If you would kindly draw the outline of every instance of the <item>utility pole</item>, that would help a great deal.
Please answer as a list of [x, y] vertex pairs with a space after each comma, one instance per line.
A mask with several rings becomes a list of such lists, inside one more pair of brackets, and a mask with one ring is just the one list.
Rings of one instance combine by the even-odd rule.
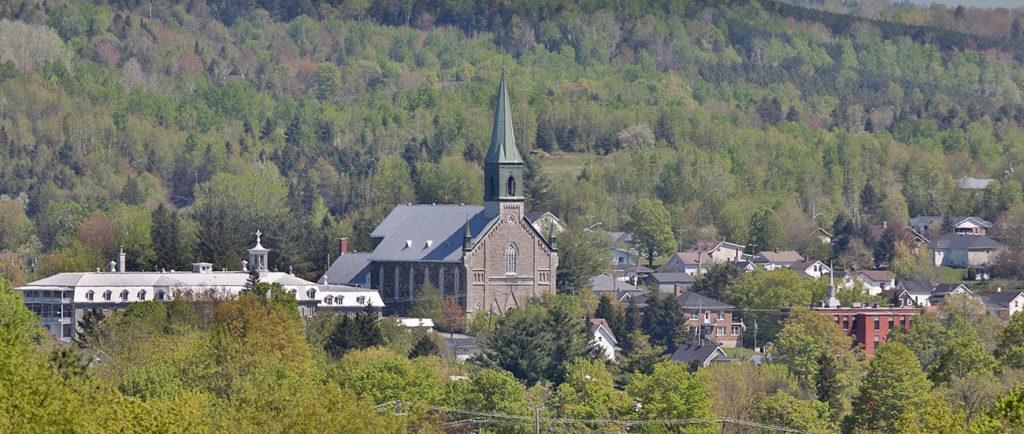
[[535, 432], [536, 434], [540, 434], [541, 430], [540, 429], [540, 417], [541, 413], [540, 412], [541, 408], [539, 407], [530, 407], [530, 409], [532, 409], [534, 413], [535, 425]]

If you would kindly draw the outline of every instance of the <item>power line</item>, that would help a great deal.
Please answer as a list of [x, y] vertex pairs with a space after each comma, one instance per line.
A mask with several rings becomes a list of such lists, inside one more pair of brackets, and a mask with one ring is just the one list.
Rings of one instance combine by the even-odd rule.
[[[656, 424], [667, 426], [679, 425], [718, 424], [730, 424], [750, 428], [762, 429], [788, 433], [806, 433], [806, 431], [760, 423], [729, 418], [654, 419], [648, 420], [596, 419], [581, 419], [558, 417], [541, 417], [539, 412], [540, 408], [531, 408], [534, 412], [534, 416], [517, 415], [493, 412], [487, 412], [436, 406], [427, 407], [434, 411], [458, 415], [464, 417], [456, 421], [446, 422], [436, 426], [436, 428], [452, 427], [470, 423], [496, 423], [523, 426], [536, 426], [538, 430], [542, 423], [549, 426], [582, 424], [583, 425], [616, 425], [626, 427], [632, 427]], [[394, 406], [399, 411], [403, 406], [401, 400], [377, 405], [377, 409]]]

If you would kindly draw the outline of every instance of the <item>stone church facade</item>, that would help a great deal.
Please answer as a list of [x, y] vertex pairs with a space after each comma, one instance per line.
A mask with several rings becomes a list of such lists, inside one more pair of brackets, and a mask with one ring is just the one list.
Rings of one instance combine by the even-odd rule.
[[558, 258], [554, 234], [541, 234], [527, 218], [524, 207], [523, 160], [515, 144], [504, 69], [500, 81], [491, 141], [484, 163], [485, 205], [465, 205], [409, 204], [396, 206], [371, 234], [375, 247], [371, 253], [342, 253], [319, 282], [365, 286], [379, 290], [385, 304], [384, 314], [407, 315], [418, 290], [428, 282], [440, 291], [442, 298], [456, 298], [467, 314], [491, 311], [500, 313], [524, 304], [531, 298], [556, 291], [555, 280]]

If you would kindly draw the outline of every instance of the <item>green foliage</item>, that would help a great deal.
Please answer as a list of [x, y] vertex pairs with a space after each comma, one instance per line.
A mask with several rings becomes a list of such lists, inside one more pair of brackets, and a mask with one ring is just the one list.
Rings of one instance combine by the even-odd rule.
[[790, 312], [774, 343], [774, 352], [775, 360], [786, 366], [803, 387], [810, 389], [815, 389], [821, 401], [827, 403], [835, 416], [841, 416], [847, 408], [851, 393], [848, 389], [855, 387], [858, 376], [862, 369], [858, 354], [851, 349], [851, 338], [847, 337], [829, 315], [803, 308], [796, 308]]
[[325, 351], [336, 358], [340, 358], [347, 352], [353, 349], [363, 349], [383, 345], [384, 339], [378, 319], [377, 314], [368, 308], [353, 317], [342, 315], [337, 319], [324, 344]]
[[568, 364], [578, 359], [593, 358], [596, 354], [590, 343], [589, 325], [584, 322], [583, 312], [575, 298], [563, 295], [549, 295], [539, 299], [532, 300], [525, 306], [510, 310], [496, 320], [495, 329], [481, 341], [483, 348], [482, 363], [500, 367], [531, 385], [543, 379], [558, 383], [563, 377]]
[[622, 358], [620, 361], [620, 370], [626, 374], [631, 374], [640, 373], [649, 375], [653, 372], [654, 366], [668, 358], [665, 347], [650, 344], [648, 336], [639, 330], [634, 330], [627, 335], [631, 346], [629, 350], [622, 354]]
[[648, 265], [652, 266], [655, 258], [675, 251], [676, 243], [672, 231], [668, 212], [661, 201], [648, 199], [641, 199], [635, 203], [629, 215], [629, 220], [626, 226], [626, 230], [633, 234], [633, 245], [641, 255], [647, 259]]
[[753, 254], [760, 250], [769, 250], [778, 248], [782, 245], [783, 231], [783, 224], [775, 212], [768, 208], [762, 208], [750, 216], [749, 226], [750, 226], [750, 243], [754, 250], [747, 252]]
[[610, 264], [607, 247], [607, 235], [602, 231], [588, 231], [577, 225], [569, 225], [567, 230], [558, 235], [559, 262], [556, 274], [556, 286], [560, 292], [571, 294], [579, 294], [590, 288], [592, 278], [607, 270]]
[[720, 300], [724, 298], [724, 290], [736, 279], [741, 275], [740, 271], [735, 265], [725, 262], [717, 262], [710, 265], [698, 277], [692, 288], [694, 292], [713, 299]]
[[[742, 275], [727, 286], [724, 292], [724, 300], [740, 309], [761, 309], [766, 311], [745, 311], [743, 320], [748, 326], [757, 321], [759, 327], [758, 342], [771, 342], [781, 328], [778, 309], [794, 306], [806, 306], [824, 298], [826, 282], [824, 278], [817, 281], [803, 278], [787, 267], [770, 271], [757, 270]], [[752, 338], [753, 333], [744, 334], [744, 340]], [[816, 352], [811, 357], [817, 357]]]
[[624, 314], [621, 307], [617, 302], [613, 302], [611, 296], [604, 295], [600, 295], [598, 304], [593, 314], [593, 318], [603, 319], [607, 322], [613, 333], [623, 330]]
[[444, 398], [445, 404], [451, 407], [484, 412], [496, 412], [514, 415], [526, 415], [530, 413], [528, 400], [524, 386], [509, 372], [498, 369], [484, 369], [468, 380], [448, 382]]
[[1011, 317], [1009, 324], [998, 334], [998, 344], [994, 356], [1002, 362], [1005, 366], [1016, 369], [1024, 368], [1024, 314], [1018, 312]]
[[441, 299], [440, 290], [431, 283], [427, 282], [420, 286], [415, 295], [409, 315], [414, 318], [427, 318], [432, 319], [435, 323], [439, 323], [441, 319]]
[[355, 391], [360, 396], [369, 398], [377, 404], [400, 400], [427, 403], [437, 403], [441, 401], [442, 381], [438, 358], [426, 357], [409, 359], [384, 348], [370, 348], [352, 351], [340, 360], [334, 378], [337, 384]]
[[[688, 366], [672, 362], [662, 362], [655, 366], [652, 374], [635, 374], [626, 389], [627, 393], [634, 401], [633, 411], [629, 413], [629, 418], [641, 420], [674, 419], [694, 419], [711, 417], [707, 390], [701, 381], [688, 371]], [[716, 428], [709, 424], [680, 425], [669, 429], [668, 432], [715, 432]], [[639, 432], [662, 432], [663, 426], [639, 426]]]
[[800, 400], [784, 392], [779, 392], [762, 401], [759, 411], [759, 422], [814, 433], [824, 433], [835, 432], [835, 425], [830, 422], [829, 407], [822, 402], [810, 400]]
[[12, 345], [27, 345], [43, 337], [43, 331], [38, 325], [39, 319], [37, 315], [25, 308], [24, 301], [21, 295], [14, 292], [11, 283], [0, 277], [0, 327], [4, 327], [5, 334]]
[[963, 378], [972, 373], [994, 375], [998, 367], [998, 362], [977, 340], [967, 337], [963, 337], [948, 342], [933, 364], [929, 368], [928, 373], [929, 379], [936, 383], [947, 383], [959, 378]]
[[932, 384], [926, 377], [912, 351], [903, 344], [892, 342], [886, 342], [877, 349], [860, 388], [860, 393], [854, 401], [853, 412], [848, 418], [848, 422], [853, 428], [891, 432], [895, 430], [898, 422], [905, 412], [912, 409], [922, 408], [934, 403], [929, 397]]
[[569, 418], [582, 419], [607, 419], [620, 412], [620, 408], [625, 402], [622, 392], [615, 389], [612, 377], [606, 369], [603, 360], [575, 360], [567, 366], [564, 380], [555, 391], [553, 398], [554, 407], [560, 416]]
[[970, 428], [972, 433], [1001, 433], [1018, 431], [1024, 428], [1024, 387], [1015, 387], [1009, 391], [995, 403], [992, 409], [988, 411], [985, 415], [974, 423]]
[[663, 347], [672, 353], [680, 345], [690, 339], [692, 331], [687, 329], [684, 319], [684, 313], [680, 304], [674, 296], [667, 294], [652, 293], [648, 298], [642, 317], [641, 328], [650, 339], [652, 345]]

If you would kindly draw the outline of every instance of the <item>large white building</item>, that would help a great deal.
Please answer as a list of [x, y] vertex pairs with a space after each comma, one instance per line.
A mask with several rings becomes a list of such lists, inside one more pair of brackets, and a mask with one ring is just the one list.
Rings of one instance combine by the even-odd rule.
[[[192, 297], [206, 294], [219, 298], [233, 298], [244, 289], [250, 273], [246, 269], [235, 271], [213, 271], [213, 263], [194, 263], [192, 271], [128, 272], [124, 270], [125, 255], [121, 252], [118, 262], [110, 262], [108, 271], [61, 273], [29, 283], [15, 289], [23, 294], [26, 306], [41, 317], [43, 326], [53, 335], [63, 341], [70, 341], [76, 338], [78, 321], [91, 309], [110, 314], [133, 303], [153, 300], [169, 301], [176, 297]], [[247, 268], [249, 263], [257, 271], [261, 282], [280, 284], [285, 290], [295, 296], [302, 316], [310, 316], [319, 310], [353, 313], [369, 307], [379, 310], [385, 305], [377, 291], [344, 285], [317, 284], [284, 272], [272, 272], [268, 270], [267, 249], [262, 246], [257, 232], [256, 246], [249, 250], [249, 261], [243, 261], [243, 268]]]

